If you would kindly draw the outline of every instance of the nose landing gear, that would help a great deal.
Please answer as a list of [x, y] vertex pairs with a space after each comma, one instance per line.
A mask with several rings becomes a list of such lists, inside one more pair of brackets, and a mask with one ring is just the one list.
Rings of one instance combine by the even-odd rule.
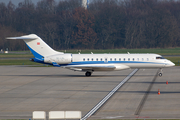
[[159, 77], [163, 76], [162, 75], [162, 73], [158, 73]]
[[161, 77], [163, 72], [163, 69], [160, 69], [160, 72], [158, 73], [159, 77]]

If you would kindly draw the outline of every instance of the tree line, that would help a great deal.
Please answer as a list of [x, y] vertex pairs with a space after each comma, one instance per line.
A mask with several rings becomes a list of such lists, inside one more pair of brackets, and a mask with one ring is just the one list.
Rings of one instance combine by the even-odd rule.
[[0, 2], [0, 49], [4, 49], [9, 48], [9, 50], [26, 50], [28, 49], [25, 44], [21, 41], [5, 40], [6, 37], [13, 36], [17, 36], [35, 33], [53, 48], [58, 50], [63, 49], [109, 49], [132, 48], [159, 48], [176, 47], [180, 47], [180, 1], [178, 0], [89, 0], [90, 2], [87, 10], [81, 6], [81, 0], [64, 0], [57, 2], [53, 0], [43, 0], [39, 1], [36, 5], [30, 0], [25, 0], [21, 2], [16, 7], [11, 1], [7, 4]]

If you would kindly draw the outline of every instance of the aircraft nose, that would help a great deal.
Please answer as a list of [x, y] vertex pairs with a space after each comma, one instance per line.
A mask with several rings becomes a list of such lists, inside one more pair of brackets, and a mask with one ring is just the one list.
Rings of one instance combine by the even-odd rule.
[[172, 66], [174, 66], [176, 65], [172, 62], [171, 61]]
[[169, 61], [167, 65], [167, 67], [171, 67], [176, 65], [173, 63], [173, 62]]

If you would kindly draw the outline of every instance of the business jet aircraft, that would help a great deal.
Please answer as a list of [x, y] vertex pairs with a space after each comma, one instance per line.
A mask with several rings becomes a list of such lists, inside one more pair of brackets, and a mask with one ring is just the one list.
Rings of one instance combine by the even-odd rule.
[[162, 72], [162, 68], [174, 66], [175, 64], [168, 60], [157, 54], [129, 54], [131, 53], [125, 54], [92, 54], [94, 53], [88, 54], [74, 54], [68, 53], [58, 52], [54, 50], [44, 42], [41, 38], [34, 34], [29, 34], [31, 35], [27, 35], [18, 37], [9, 37], [6, 39], [21, 39], [25, 42], [35, 58], [31, 58], [30, 60], [35, 62], [52, 65], [56, 67], [61, 67], [76, 71], [81, 71], [86, 72], [85, 75], [87, 76], [91, 76], [92, 72], [99, 71], [105, 71], [122, 70], [132, 68], [144, 68], [142, 69], [151, 68], [160, 68], [161, 70], [159, 73], [159, 76], [162, 76]]

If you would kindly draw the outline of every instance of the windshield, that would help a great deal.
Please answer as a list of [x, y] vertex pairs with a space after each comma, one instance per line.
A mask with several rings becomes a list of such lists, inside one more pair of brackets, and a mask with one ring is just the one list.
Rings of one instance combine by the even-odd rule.
[[159, 57], [156, 57], [156, 59], [165, 59], [165, 58], [161, 56], [157, 56]]

